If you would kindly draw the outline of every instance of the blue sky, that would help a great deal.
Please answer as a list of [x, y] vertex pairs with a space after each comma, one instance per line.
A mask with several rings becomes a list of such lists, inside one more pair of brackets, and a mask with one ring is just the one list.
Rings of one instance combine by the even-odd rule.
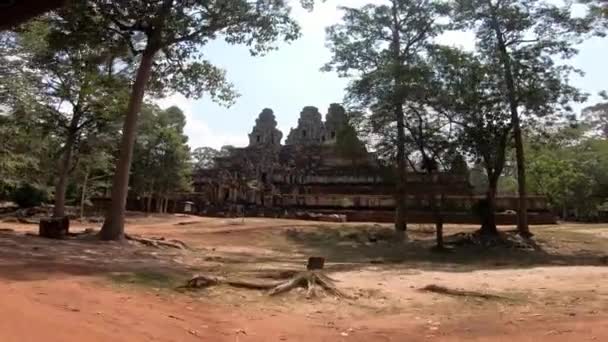
[[[251, 57], [246, 48], [227, 44], [221, 41], [214, 42], [203, 48], [207, 58], [215, 64], [227, 70], [227, 76], [241, 95], [236, 104], [229, 108], [221, 107], [206, 99], [190, 100], [176, 94], [159, 102], [164, 106], [177, 105], [185, 111], [187, 116], [186, 132], [190, 139], [190, 147], [210, 146], [217, 148], [227, 144], [242, 146], [246, 145], [248, 141], [247, 135], [250, 131], [258, 114], [266, 107], [273, 109], [279, 125], [285, 136], [289, 133], [289, 128], [295, 126], [302, 107], [310, 105], [318, 107], [324, 115], [330, 103], [342, 101], [347, 80], [338, 78], [336, 74], [321, 72], [320, 68], [330, 59], [330, 54], [325, 45], [325, 28], [339, 21], [341, 16], [338, 5], [358, 6], [370, 2], [369, 0], [329, 0], [325, 3], [318, 5], [312, 13], [294, 7], [294, 15], [301, 25], [303, 34], [300, 39], [290, 44], [279, 44], [279, 50], [262, 57]], [[597, 93], [601, 90], [608, 89], [608, 69], [604, 60], [608, 55], [608, 39], [597, 39], [588, 40], [580, 48], [580, 53], [571, 63], [586, 72], [585, 77], [573, 79], [573, 83], [587, 92], [594, 94], [590, 99], [589, 104], [598, 101]], [[463, 32], [442, 37], [442, 42], [469, 48], [473, 46], [473, 37]]]

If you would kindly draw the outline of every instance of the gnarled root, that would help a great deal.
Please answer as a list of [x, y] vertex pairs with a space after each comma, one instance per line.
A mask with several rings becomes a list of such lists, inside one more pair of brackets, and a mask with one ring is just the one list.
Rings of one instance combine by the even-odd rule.
[[188, 280], [186, 284], [178, 288], [183, 289], [201, 289], [224, 284], [233, 287], [260, 290], [269, 290], [268, 295], [273, 296], [278, 295], [299, 287], [305, 287], [307, 290], [306, 298], [312, 298], [317, 296], [317, 288], [319, 287], [331, 295], [341, 298], [348, 298], [350, 297], [338, 289], [334, 284], [335, 280], [318, 271], [306, 271], [298, 273], [286, 281], [273, 282], [238, 279], [229, 279], [224, 277], [207, 275], [198, 275]]
[[183, 242], [178, 240], [165, 240], [164, 238], [156, 239], [148, 239], [135, 236], [127, 234], [125, 234], [125, 238], [130, 241], [134, 241], [150, 247], [158, 248], [165, 247], [173, 248], [178, 249], [189, 249], [187, 245]]
[[497, 295], [466, 290], [454, 289], [442, 286], [432, 284], [424, 287], [420, 289], [422, 291], [448, 295], [452, 296], [467, 297], [471, 297], [485, 299], [505, 299], [504, 297]]
[[276, 286], [269, 291], [269, 295], [272, 296], [287, 292], [298, 287], [307, 287], [307, 297], [310, 298], [316, 295], [315, 287], [318, 285], [327, 292], [339, 298], [347, 298], [348, 296], [337, 288], [334, 283], [334, 280], [319, 271], [306, 271], [297, 274], [291, 279]]

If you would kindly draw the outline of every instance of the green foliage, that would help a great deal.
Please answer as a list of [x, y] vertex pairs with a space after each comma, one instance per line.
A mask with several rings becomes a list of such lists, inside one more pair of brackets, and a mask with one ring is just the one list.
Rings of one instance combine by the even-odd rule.
[[192, 153], [192, 157], [194, 164], [195, 170], [200, 170], [211, 169], [215, 167], [215, 158], [220, 157], [220, 151], [210, 147], [201, 147], [195, 149]]
[[[554, 133], [548, 139], [546, 135], [539, 137], [534, 137], [530, 147], [528, 172], [530, 180], [529, 187], [531, 191], [545, 195], [556, 212], [566, 209], [575, 209], [580, 217], [594, 215], [598, 206], [606, 201], [608, 197], [608, 141], [588, 136], [583, 130], [572, 130], [568, 126]], [[577, 138], [573, 140], [573, 132], [577, 133]]]
[[192, 167], [190, 160], [190, 152], [187, 142], [187, 138], [183, 133], [185, 122], [185, 116], [179, 108], [173, 107], [163, 110], [154, 105], [146, 105], [141, 115], [139, 133], [135, 146], [133, 168], [131, 178], [132, 187], [141, 195], [151, 194], [161, 196], [167, 196], [182, 191], [186, 191], [190, 189]]
[[336, 135], [336, 142], [335, 147], [337, 154], [351, 161], [355, 165], [363, 158], [367, 158], [367, 151], [364, 143], [359, 139], [358, 134], [354, 127], [349, 124], [344, 124], [338, 131]]
[[[432, 47], [432, 39], [440, 34], [444, 28], [437, 20], [447, 11], [440, 1], [426, 0], [395, 0], [385, 4], [371, 4], [358, 8], [344, 8], [343, 22], [327, 29], [328, 44], [332, 54], [332, 60], [324, 67], [325, 71], [335, 70], [340, 76], [347, 77], [353, 76], [347, 89], [346, 102], [361, 113], [372, 113], [358, 118], [365, 123], [356, 125], [363, 128], [373, 147], [381, 158], [391, 161], [398, 160], [405, 161], [406, 149], [405, 129], [401, 124], [409, 118], [417, 117], [420, 102], [428, 93], [427, 83], [428, 67], [424, 62], [424, 56]], [[414, 146], [413, 150], [418, 150], [418, 146]]]
[[603, 102], [585, 108], [582, 112], [582, 118], [587, 126], [589, 126], [595, 135], [598, 135], [604, 138], [608, 138], [608, 102]]
[[[12, 63], [14, 68], [9, 77], [0, 77], [0, 86], [12, 110], [21, 110], [31, 114], [32, 123], [57, 140], [54, 153], [56, 161], [54, 167], [46, 170], [49, 176], [57, 175], [55, 195], [55, 215], [63, 215], [66, 194], [75, 196], [75, 187], [69, 184], [68, 177], [75, 169], [86, 145], [109, 132], [118, 133], [118, 128], [114, 125], [127, 99], [130, 74], [129, 64], [125, 62], [126, 49], [120, 49], [112, 42], [104, 41], [86, 21], [70, 12], [61, 10], [24, 25], [15, 32], [6, 33], [0, 48], [0, 57]], [[121, 63], [116, 63], [116, 59], [122, 59]]]
[[[231, 44], [240, 44], [248, 46], [252, 55], [264, 54], [275, 49], [275, 41], [280, 40], [291, 41], [299, 37], [300, 29], [290, 16], [290, 8], [285, 1], [258, 1], [254, 2], [242, 0], [208, 1], [177, 1], [169, 0], [150, 2], [143, 6], [140, 0], [120, 1], [96, 0], [87, 2], [77, 1], [72, 6], [73, 10], [87, 14], [100, 29], [99, 35], [128, 47], [132, 56], [142, 56], [146, 54], [154, 59], [151, 78], [147, 85], [149, 90], [157, 94], [164, 94], [168, 92], [178, 92], [188, 97], [197, 98], [207, 94], [216, 102], [230, 106], [238, 95], [226, 78], [226, 72], [205, 59], [203, 46], [216, 39], [222, 39]], [[301, 3], [307, 8], [312, 8], [314, 1], [306, 0]]]
[[48, 196], [47, 192], [43, 189], [37, 186], [27, 183], [22, 183], [17, 187], [13, 190], [12, 197], [12, 201], [16, 203], [19, 207], [24, 208], [28, 208], [38, 206], [47, 201], [48, 200]]
[[49, 175], [50, 170], [54, 170], [56, 166], [55, 162], [58, 145], [56, 138], [48, 134], [44, 128], [36, 123], [36, 116], [18, 109], [0, 116], [0, 190], [0, 199], [7, 199], [13, 189], [23, 182], [47, 185], [48, 181], [52, 180], [52, 175]]

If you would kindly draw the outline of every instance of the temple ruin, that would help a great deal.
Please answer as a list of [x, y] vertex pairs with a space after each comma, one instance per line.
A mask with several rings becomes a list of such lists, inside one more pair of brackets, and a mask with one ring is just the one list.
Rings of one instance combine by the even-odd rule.
[[[194, 185], [196, 196], [192, 199], [197, 205], [199, 211], [209, 214], [228, 211], [230, 207], [239, 206], [251, 214], [278, 216], [300, 211], [320, 213], [340, 213], [350, 221], [391, 222], [394, 217], [394, 171], [382, 165], [374, 155], [366, 150], [363, 144], [361, 153], [347, 156], [339, 149], [337, 143], [342, 130], [350, 127], [344, 107], [333, 103], [329, 108], [324, 120], [317, 107], [305, 106], [300, 114], [297, 127], [292, 128], [282, 145], [283, 134], [277, 127], [276, 117], [271, 109], [264, 109], [259, 115], [249, 136], [249, 146], [232, 149], [228, 155], [217, 158], [214, 169], [200, 170], [195, 174]], [[443, 172], [432, 176], [411, 172], [407, 175], [408, 217], [409, 222], [433, 222], [429, 196], [443, 196], [443, 214], [445, 222], [462, 223], [474, 223], [471, 207], [481, 198], [474, 194], [466, 173], [458, 174]], [[548, 214], [546, 200], [540, 197], [531, 197], [529, 201], [530, 223], [546, 223], [553, 220], [552, 215]], [[498, 211], [516, 210], [517, 206], [517, 197], [498, 197], [497, 202]], [[514, 223], [514, 215], [505, 213], [497, 216], [498, 222]]]

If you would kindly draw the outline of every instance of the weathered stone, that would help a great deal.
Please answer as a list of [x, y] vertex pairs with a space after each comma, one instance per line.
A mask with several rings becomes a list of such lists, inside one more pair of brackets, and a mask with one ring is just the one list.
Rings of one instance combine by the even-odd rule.
[[[375, 155], [367, 151], [348, 122], [348, 117], [343, 107], [337, 104], [331, 104], [324, 122], [318, 108], [310, 106], [304, 108], [300, 114], [297, 127], [292, 129], [284, 145], [281, 145], [282, 134], [277, 128], [277, 123], [272, 109], [265, 109], [260, 113], [249, 137], [248, 147], [231, 149], [228, 155], [216, 159], [216, 169], [197, 171], [194, 181], [197, 205], [205, 214], [218, 215], [237, 205], [242, 205], [246, 215], [275, 217], [286, 211], [293, 218], [336, 222], [353, 221], [376, 222], [390, 222], [394, 220], [394, 206], [395, 179], [392, 168], [383, 166]], [[447, 223], [477, 223], [478, 218], [473, 215], [471, 209], [480, 198], [476, 196], [465, 172], [438, 172], [433, 176], [409, 172], [407, 176], [407, 203], [410, 221], [419, 223], [434, 222], [435, 218], [430, 210], [431, 196], [442, 200], [443, 220]], [[356, 158], [345, 153], [343, 146], [345, 139], [340, 139], [350, 128], [349, 140], [360, 144], [362, 149]], [[517, 197], [503, 198], [496, 198], [497, 212], [517, 208]], [[528, 206], [531, 212], [546, 213], [547, 203], [544, 198], [530, 197]], [[553, 223], [538, 215], [529, 215], [530, 222], [543, 223]]]
[[272, 145], [279, 146], [283, 136], [282, 132], [277, 129], [277, 123], [273, 112], [271, 109], [265, 108], [260, 114], [252, 131], [249, 135], [249, 146], [257, 146]]

